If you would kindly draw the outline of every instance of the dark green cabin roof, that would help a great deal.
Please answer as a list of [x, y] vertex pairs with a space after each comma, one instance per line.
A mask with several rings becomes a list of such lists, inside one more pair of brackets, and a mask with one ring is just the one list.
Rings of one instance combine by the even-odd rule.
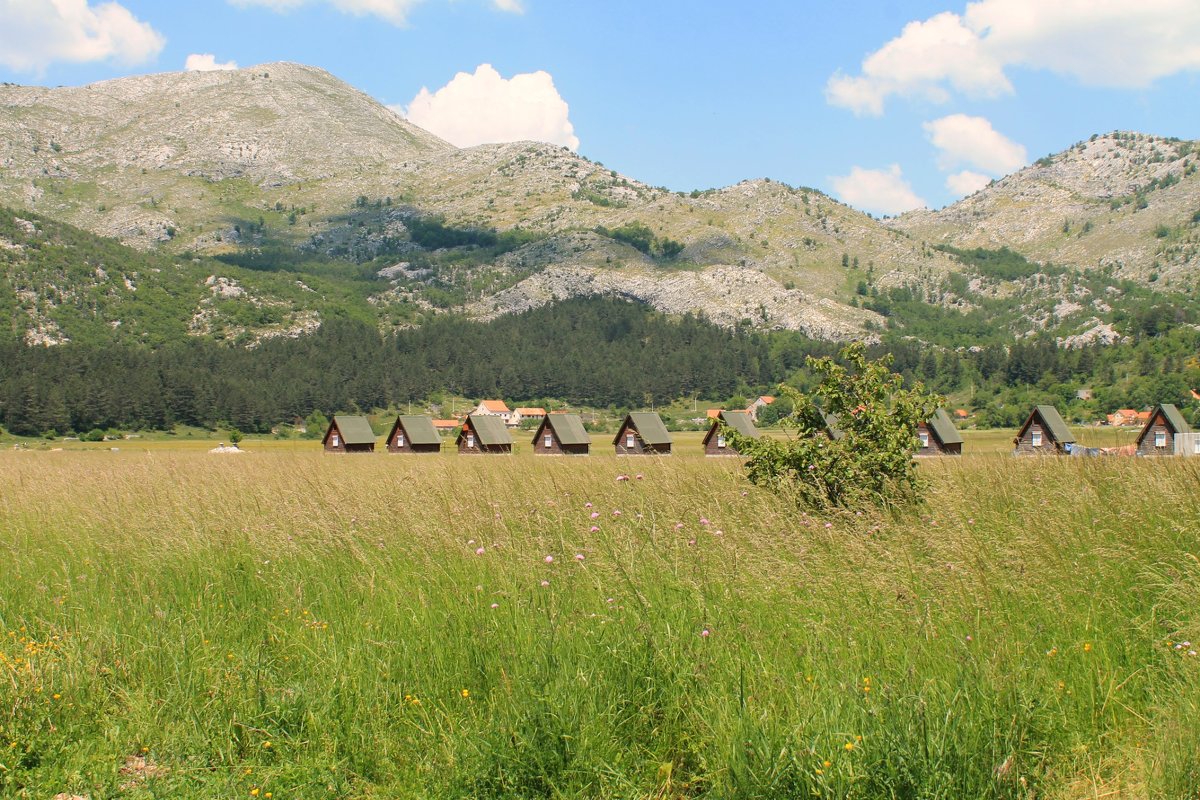
[[756, 438], [760, 437], [761, 433], [754, 425], [747, 411], [721, 411], [717, 417], [737, 433], [750, 438]]
[[[580, 445], [590, 445], [590, 438], [579, 415], [573, 414], [547, 414], [542, 426], [547, 425], [551, 427], [555, 436], [560, 444], [573, 446]], [[536, 433], [533, 442], [538, 442]]]
[[942, 444], [963, 444], [963, 438], [944, 408], [938, 408], [927, 424]]
[[839, 427], [839, 416], [836, 414], [827, 414], [822, 411], [826, 431], [831, 439], [835, 440], [839, 440], [843, 438], [845, 434]]
[[[1175, 433], [1187, 433], [1191, 432], [1190, 426], [1185, 419], [1177, 407], [1173, 404], [1160, 404], [1160, 408], [1169, 425], [1170, 425]], [[1151, 422], [1155, 415], [1152, 411], [1151, 418]]]
[[366, 416], [356, 415], [335, 415], [333, 421], [341, 435], [343, 443], [349, 445], [372, 444], [376, 441], [376, 436]]
[[1054, 440], [1062, 444], [1075, 443], [1075, 437], [1057, 410], [1053, 405], [1037, 405], [1034, 412], [1040, 417]]
[[411, 445], [441, 445], [440, 436], [433, 425], [432, 419], [426, 416], [406, 415], [399, 415], [396, 422], [403, 427]]
[[485, 446], [491, 446], [512, 445], [512, 440], [508, 430], [500, 416], [483, 414], [470, 414], [467, 418], [471, 427], [475, 432], [478, 442]]
[[[669, 445], [672, 441], [670, 435], [658, 414], [651, 412], [631, 412], [627, 416], [622, 428], [630, 422], [642, 441], [651, 446]], [[613, 441], [614, 445], [620, 443], [620, 431]]]

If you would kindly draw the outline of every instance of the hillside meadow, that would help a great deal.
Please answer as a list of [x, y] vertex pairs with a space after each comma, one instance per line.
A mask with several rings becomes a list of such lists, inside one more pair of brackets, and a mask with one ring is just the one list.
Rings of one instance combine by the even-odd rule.
[[1200, 513], [1200, 462], [1186, 459], [1015, 459], [994, 455], [923, 463], [932, 486], [921, 508], [815, 517], [746, 482], [736, 462], [677, 456], [669, 459], [322, 456], [315, 442], [248, 443], [241, 457], [125, 441], [120, 451], [0, 452], [0, 795], [26, 798], [230, 798], [607, 797], [1196, 798], [1200, 781]]

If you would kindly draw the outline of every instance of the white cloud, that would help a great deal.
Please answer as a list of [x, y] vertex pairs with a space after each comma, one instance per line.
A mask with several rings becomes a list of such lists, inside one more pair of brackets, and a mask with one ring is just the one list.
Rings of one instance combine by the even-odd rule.
[[854, 166], [848, 176], [835, 176], [830, 179], [836, 192], [843, 201], [855, 207], [873, 212], [891, 215], [926, 206], [925, 201], [916, 194], [902, 175], [902, 170], [898, 164], [893, 164], [886, 170], [872, 170]]
[[967, 170], [947, 176], [945, 184], [950, 191], [960, 197], [972, 194], [990, 185], [991, 179], [987, 175]]
[[939, 150], [938, 164], [941, 169], [948, 170], [961, 164], [996, 175], [1009, 173], [1027, 164], [1026, 148], [994, 130], [989, 120], [983, 117], [955, 114], [924, 123], [924, 128], [934, 146]]
[[214, 54], [191, 54], [186, 57], [185, 66], [185, 71], [212, 71], [235, 70], [239, 67], [235, 61], [231, 61], [220, 63], [216, 62]]
[[104, 2], [93, 6], [86, 0], [0, 0], [0, 64], [16, 70], [31, 72], [41, 71], [53, 62], [70, 62], [77, 63], [109, 60], [122, 65], [132, 65], [147, 62], [156, 57], [165, 45], [165, 38], [147, 23], [138, 20], [123, 6], [116, 2]]
[[[304, 5], [325, 2], [341, 12], [357, 16], [376, 16], [399, 27], [406, 25], [410, 11], [425, 0], [227, 0], [232, 4], [240, 7], [255, 6], [264, 7], [277, 12], [287, 12]], [[524, 13], [522, 0], [491, 0], [492, 6], [499, 10], [511, 13]]]
[[550, 74], [544, 71], [518, 74], [506, 80], [489, 64], [481, 64], [472, 75], [461, 71], [445, 86], [432, 93], [424, 86], [405, 109], [394, 108], [413, 123], [460, 147], [489, 143], [531, 140], [563, 145], [575, 150], [580, 145], [569, 119], [568, 105], [558, 93]]
[[835, 73], [826, 86], [826, 98], [831, 104], [846, 107], [858, 114], [881, 115], [886, 98], [893, 95], [945, 102], [951, 89], [972, 97], [987, 97], [1013, 91], [1005, 70], [1012, 67], [1046, 70], [1073, 78], [1087, 85], [1124, 88], [1148, 86], [1157, 79], [1180, 72], [1200, 70], [1200, 4], [1193, 0], [980, 0], [968, 4], [962, 15], [946, 11], [924, 21], [910, 22], [899, 35], [864, 60], [858, 77]]

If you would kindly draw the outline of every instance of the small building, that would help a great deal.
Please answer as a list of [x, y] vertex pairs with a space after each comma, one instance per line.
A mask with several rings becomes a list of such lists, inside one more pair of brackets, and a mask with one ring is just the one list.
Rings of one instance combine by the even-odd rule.
[[512, 412], [502, 400], [490, 400], [484, 399], [470, 415], [478, 416], [487, 415], [500, 417], [506, 426], [509, 424], [512, 417]]
[[573, 414], [557, 414], [545, 415], [532, 440], [535, 455], [589, 455], [590, 438], [579, 415]]
[[775, 402], [775, 397], [764, 395], [757, 398], [748, 405], [746, 412], [755, 424], [758, 420], [758, 414], [762, 408]]
[[1176, 434], [1174, 438], [1174, 451], [1177, 456], [1194, 457], [1200, 456], [1200, 433], [1194, 432]]
[[1138, 418], [1138, 412], [1133, 409], [1118, 409], [1117, 411], [1106, 416], [1107, 421], [1110, 426], [1118, 427], [1136, 425]]
[[613, 443], [617, 455], [670, 455], [672, 441], [664, 423], [657, 413], [649, 412], [632, 412], [627, 415], [614, 438]]
[[509, 427], [517, 427], [530, 419], [539, 423], [546, 417], [546, 410], [538, 407], [517, 407], [511, 414], [507, 423]]
[[456, 431], [462, 424], [461, 420], [451, 418], [449, 419], [433, 419], [432, 423], [435, 429], [440, 433], [446, 433]]
[[471, 413], [463, 423], [456, 441], [459, 454], [510, 454], [512, 450], [512, 439], [505, 424], [499, 415], [479, 414]]
[[334, 415], [323, 439], [324, 452], [349, 453], [361, 453], [374, 452], [376, 437], [366, 416], [356, 415]]
[[441, 449], [441, 438], [431, 419], [425, 416], [415, 416], [399, 415], [393, 425], [386, 440], [386, 448], [389, 453], [411, 454], [416, 453], [439, 453]]
[[705, 456], [717, 457], [724, 456], [739, 456], [740, 454], [727, 439], [726, 429], [730, 429], [742, 436], [749, 438], [759, 438], [762, 433], [755, 427], [748, 411], [719, 411], [702, 442]]
[[945, 409], [938, 408], [929, 420], [918, 423], [918, 438], [920, 446], [915, 455], [922, 456], [960, 455], [962, 451], [963, 438]]
[[1141, 456], [1167, 456], [1180, 454], [1176, 448], [1176, 434], [1188, 434], [1192, 430], [1182, 414], [1174, 404], [1160, 404], [1150, 414], [1149, 419], [1138, 436], [1136, 452]]
[[1052, 405], [1036, 405], [1014, 439], [1014, 455], [1061, 455], [1069, 453], [1076, 442], [1074, 436], [1056, 408]]

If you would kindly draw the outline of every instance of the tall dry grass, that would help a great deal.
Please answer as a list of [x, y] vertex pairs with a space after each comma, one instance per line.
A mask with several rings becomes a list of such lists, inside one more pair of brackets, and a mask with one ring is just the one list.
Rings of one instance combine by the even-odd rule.
[[926, 463], [933, 485], [925, 507], [893, 513], [813, 518], [744, 482], [735, 463], [693, 460], [351, 457], [269, 452], [226, 459], [199, 453], [83, 453], [0, 454], [0, 788], [13, 796], [366, 797], [1076, 797], [1194, 797], [1200, 785], [1200, 658], [1187, 655], [1200, 636], [1200, 513], [1195, 494], [1200, 466], [1189, 461], [968, 459]]

